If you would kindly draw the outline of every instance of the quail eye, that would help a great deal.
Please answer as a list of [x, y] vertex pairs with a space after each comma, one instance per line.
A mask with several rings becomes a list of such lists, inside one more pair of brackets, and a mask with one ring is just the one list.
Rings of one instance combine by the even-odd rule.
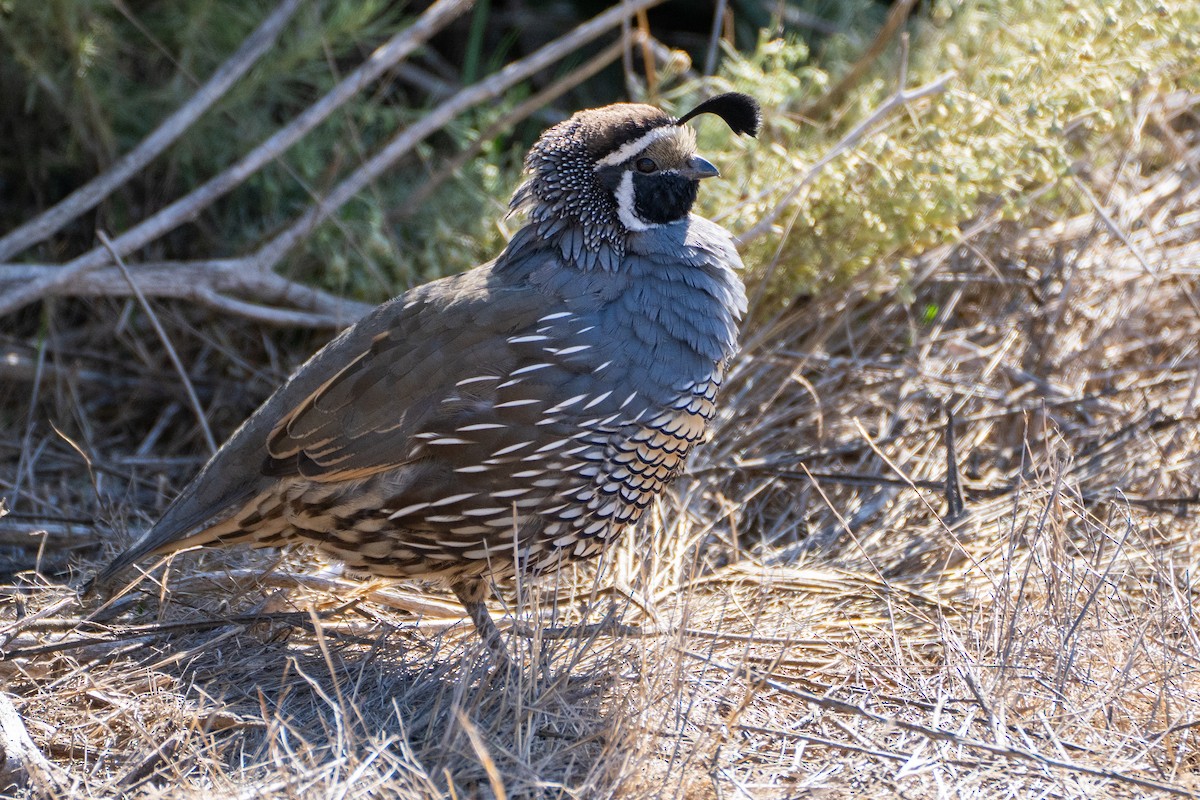
[[648, 174], [658, 171], [658, 166], [654, 160], [648, 157], [644, 157], [639, 159], [635, 162], [635, 166], [639, 172]]

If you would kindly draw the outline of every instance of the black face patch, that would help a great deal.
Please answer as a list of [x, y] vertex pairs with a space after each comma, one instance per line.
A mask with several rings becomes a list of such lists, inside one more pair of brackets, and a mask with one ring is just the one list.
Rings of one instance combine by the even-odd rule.
[[650, 224], [662, 224], [681, 219], [688, 214], [698, 195], [698, 181], [687, 178], [677, 174], [663, 173], [648, 175], [633, 173], [634, 211], [639, 218]]
[[615, 165], [601, 168], [595, 172], [596, 178], [602, 186], [606, 188], [610, 193], [615, 193], [620, 183], [624, 173], [626, 171], [624, 165]]

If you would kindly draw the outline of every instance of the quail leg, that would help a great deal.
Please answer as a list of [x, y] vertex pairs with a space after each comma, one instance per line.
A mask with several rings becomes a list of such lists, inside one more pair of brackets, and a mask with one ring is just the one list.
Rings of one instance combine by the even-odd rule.
[[488, 583], [480, 578], [456, 583], [451, 588], [470, 616], [480, 636], [502, 666], [511, 666], [504, 642], [483, 601], [489, 590]]

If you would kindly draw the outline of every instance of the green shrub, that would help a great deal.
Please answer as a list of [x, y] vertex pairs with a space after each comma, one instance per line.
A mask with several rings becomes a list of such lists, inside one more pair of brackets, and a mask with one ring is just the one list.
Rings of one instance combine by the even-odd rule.
[[[1011, 219], [1028, 215], [1036, 191], [1041, 210], [1053, 213], [1072, 191], [1064, 181], [1082, 161], [1094, 169], [1108, 142], [1129, 142], [1137, 135], [1137, 103], [1156, 94], [1200, 87], [1200, 6], [1189, 1], [1045, 2], [1038, 0], [983, 0], [936, 3], [930, 17], [916, 21], [908, 83], [912, 88], [951, 68], [957, 73], [946, 92], [898, 112], [882, 130], [827, 166], [780, 218], [780, 233], [753, 241], [745, 256], [760, 274], [770, 266], [773, 293], [779, 298], [846, 279], [875, 266], [894, 265], [937, 244], [956, 241], [967, 224], [990, 212]], [[799, 116], [844, 65], [813, 64], [804, 45], [794, 40], [765, 40], [750, 54], [728, 53], [723, 76], [731, 86], [762, 98], [767, 109], [765, 134], [758, 143], [732, 142], [718, 158], [735, 160], [745, 153], [747, 167], [727, 170], [739, 177], [704, 195], [707, 213], [725, 216], [727, 226], [744, 231], [777, 205], [790, 186], [855, 124], [896, 89], [898, 69], [894, 58], [857, 89], [832, 125], [815, 126]]]

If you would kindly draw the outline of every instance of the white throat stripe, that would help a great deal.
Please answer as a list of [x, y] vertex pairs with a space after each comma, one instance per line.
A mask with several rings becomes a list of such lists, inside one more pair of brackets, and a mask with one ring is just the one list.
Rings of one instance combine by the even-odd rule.
[[643, 220], [637, 215], [635, 207], [636, 203], [633, 181], [634, 174], [630, 171], [625, 171], [621, 177], [621, 181], [615, 193], [615, 197], [618, 207], [618, 216], [623, 225], [630, 231], [644, 231], [655, 226]]
[[646, 148], [652, 143], [658, 140], [675, 134], [679, 131], [678, 127], [672, 124], [667, 124], [651, 130], [637, 139], [626, 144], [597, 162], [595, 169], [598, 170], [604, 167], [618, 165], [623, 163], [633, 156]]

